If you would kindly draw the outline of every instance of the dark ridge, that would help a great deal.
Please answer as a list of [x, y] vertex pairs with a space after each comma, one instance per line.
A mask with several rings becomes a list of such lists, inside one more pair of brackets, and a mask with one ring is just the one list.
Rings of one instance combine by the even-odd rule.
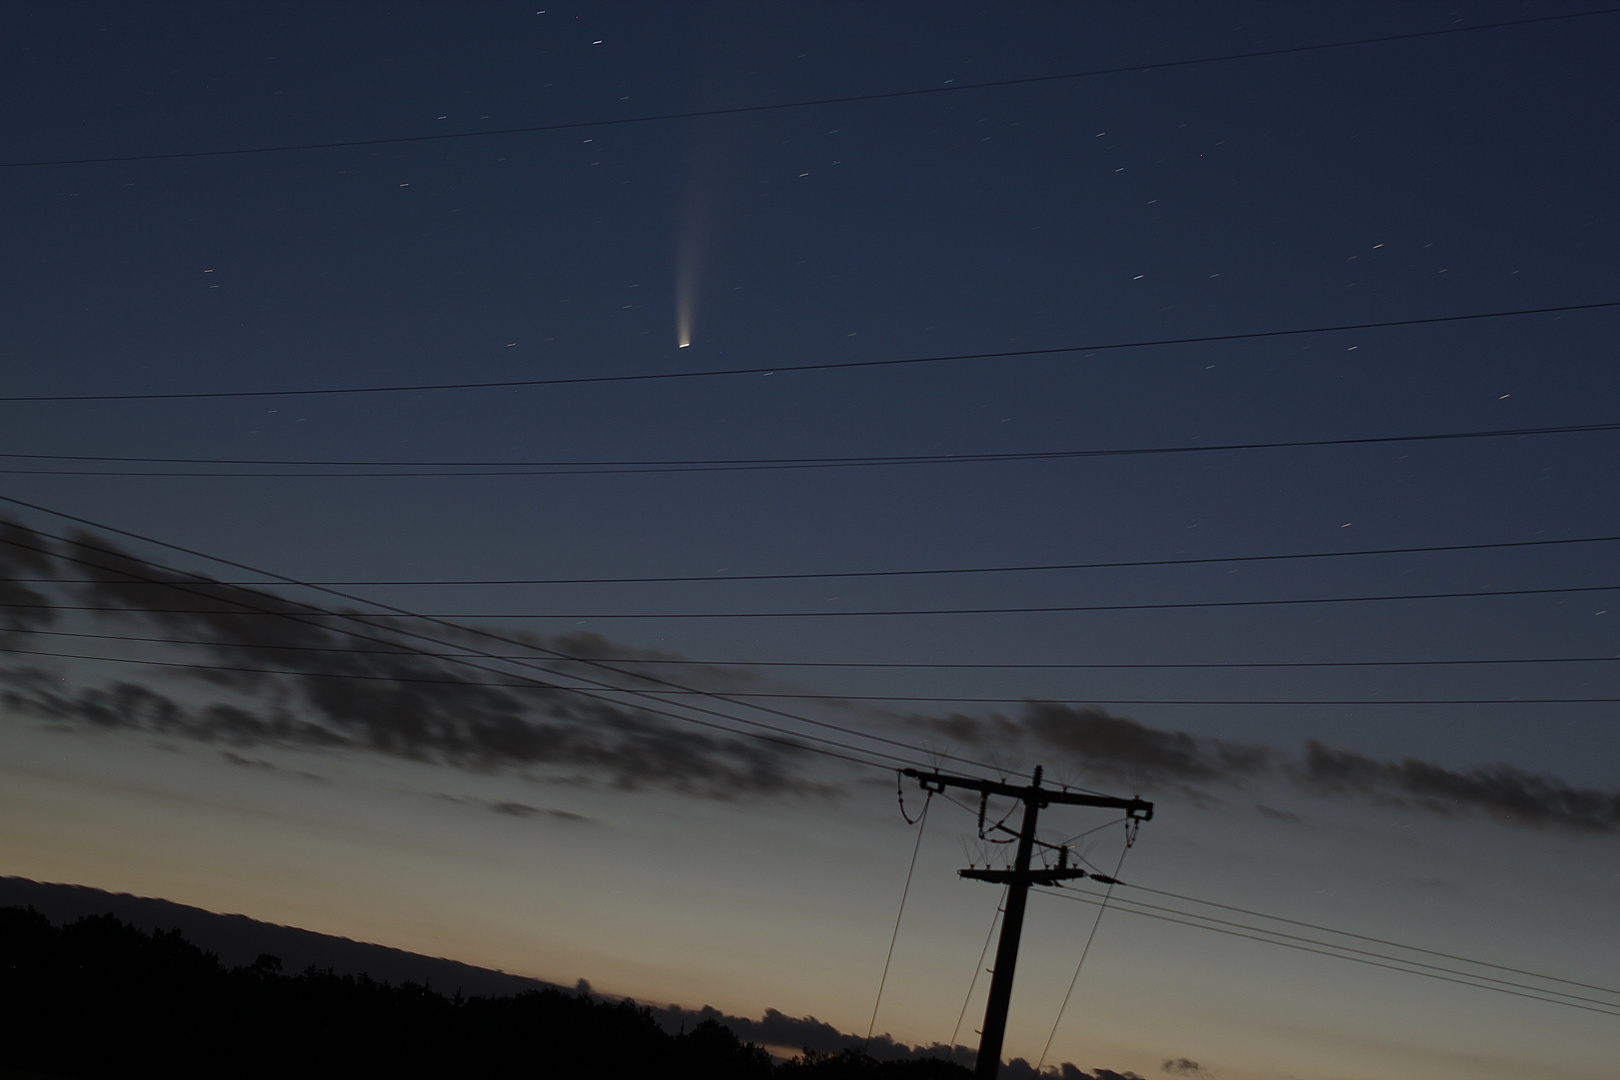
[[538, 980], [383, 946], [255, 920], [242, 915], [226, 915], [168, 901], [68, 884], [43, 883], [20, 877], [0, 877], [0, 907], [29, 905], [59, 924], [88, 916], [110, 914], [144, 931], [178, 929], [190, 943], [215, 954], [226, 968], [251, 964], [261, 952], [279, 956], [288, 971], [301, 971], [312, 965], [343, 975], [367, 974], [378, 981], [429, 985], [452, 994], [495, 996], [560, 987]]
[[[82, 886], [0, 876], [0, 1011], [12, 1031], [36, 1033], [35, 1043], [52, 1041], [48, 1033], [67, 1022], [74, 1033], [56, 1033], [58, 1044], [83, 1044], [77, 1064], [56, 1059], [26, 1038], [0, 1042], [0, 1080], [52, 1080], [59, 1077], [99, 1077], [130, 1072], [127, 1056], [98, 1062], [95, 1047], [139, 1047], [141, 1038], [115, 1032], [144, 1015], [143, 1030], [178, 1024], [201, 1043], [164, 1050], [164, 1070], [175, 1078], [216, 1074], [217, 1061], [190, 1071], [170, 1059], [219, 1042], [249, 1015], [265, 1013], [264, 987], [279, 988], [283, 1011], [300, 995], [319, 999], [322, 1018], [312, 1035], [295, 1024], [278, 1031], [235, 1031], [238, 1047], [337, 1039], [321, 1059], [343, 1063], [338, 1072], [300, 1060], [293, 1072], [309, 1076], [465, 1076], [610, 1077], [621, 1075], [605, 1047], [622, 1039], [676, 1054], [636, 1076], [814, 1080], [965, 1080], [974, 1053], [968, 1047], [910, 1046], [884, 1034], [866, 1040], [813, 1017], [791, 1017], [769, 1008], [758, 1020], [726, 1015], [710, 1007], [650, 1006], [600, 996], [582, 979], [572, 988], [448, 960], [156, 899]], [[543, 1028], [560, 1011], [578, 1013], [562, 1024], [564, 1043], [575, 1026], [607, 1038], [589, 1067], [580, 1049], [567, 1068], [530, 1063], [512, 1073], [497, 1063], [435, 1057], [437, 1073], [411, 1060], [357, 1057], [343, 1048], [366, 1035], [364, 1028], [409, 1022], [405, 1042], [425, 1054], [423, 1024], [471, 1022], [498, 1048], [501, 1023]], [[1101, 1069], [1092, 1074], [1063, 1063], [1063, 1080], [1131, 1080], [1135, 1075]], [[1017, 1058], [1002, 1067], [1005, 1080], [1035, 1080], [1035, 1069]], [[66, 969], [87, 967], [99, 974], [76, 986], [59, 982]], [[120, 984], [142, 988], [119, 1005], [106, 992]], [[258, 1067], [227, 1056], [233, 1075], [254, 1076]], [[720, 1056], [694, 1073], [692, 1054]], [[32, 948], [33, 977], [18, 977]], [[324, 1015], [330, 1008], [355, 1012], [348, 1020]], [[211, 1015], [209, 1034], [199, 1037], [201, 1019]], [[263, 1075], [290, 1075], [264, 1065]], [[765, 1072], [753, 1067], [764, 1053]], [[40, 990], [55, 979], [55, 992]]]
[[297, 975], [284, 974], [282, 959], [262, 953], [252, 964], [227, 968], [176, 930], [145, 932], [109, 914], [91, 915], [58, 927], [36, 909], [0, 907], [0, 1015], [5, 1017], [5, 1038], [0, 1041], [0, 1067], [80, 1080], [133, 1075], [189, 1080], [228, 1076], [254, 1080], [298, 1076], [320, 1080], [569, 1077], [633, 1080], [654, 1076], [680, 1080], [770, 1080], [775, 1068], [769, 1053], [712, 1021], [674, 1035], [663, 1030], [646, 1008], [553, 989], [529, 990], [503, 997], [450, 997], [417, 983], [393, 984], [311, 967]]

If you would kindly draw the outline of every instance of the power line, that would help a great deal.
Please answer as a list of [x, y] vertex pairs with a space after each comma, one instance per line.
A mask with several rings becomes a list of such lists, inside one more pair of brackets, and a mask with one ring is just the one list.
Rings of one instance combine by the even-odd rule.
[[[1501, 985], [1544, 993], [1605, 1006], [1620, 1007], [1619, 1003], [1482, 974], [1386, 954], [1300, 935], [1292, 934], [1149, 903], [1126, 899], [1121, 902], [1140, 910], [1136, 912], [1151, 911], [1163, 912], [1196, 920], [1212, 929], [1217, 926], [1231, 927], [1263, 934], [1284, 941], [1303, 942], [1353, 954], [1387, 960], [1416, 969], [1425, 969]], [[1081, 891], [1080, 895], [1097, 899], [1095, 894]], [[1413, 974], [1423, 973], [1414, 969]]]
[[[1620, 1002], [1609, 1001], [1468, 971], [1463, 971], [1409, 958], [1392, 956], [1373, 951], [1217, 918], [1135, 900], [1122, 901], [1136, 908], [1184, 916], [1208, 924], [1210, 928], [1223, 926], [1252, 931], [1286, 941], [1303, 942], [1362, 956], [1369, 956], [1409, 966], [1414, 969], [1425, 969], [1501, 985], [1543, 993], [1604, 1006], [1620, 1008]], [[1414, 970], [1415, 975], [1423, 971]]]
[[[893, 766], [880, 764], [867, 759], [849, 756], [853, 753], [886, 758], [893, 762], [905, 763], [912, 760], [884, 752], [852, 746], [817, 736], [791, 731], [758, 721], [739, 717], [683, 702], [679, 703], [665, 702], [646, 691], [631, 691], [641, 697], [663, 704], [678, 704], [684, 708], [740, 724], [761, 729], [768, 734], [757, 731], [742, 731], [709, 721], [671, 712], [647, 705], [644, 701], [636, 704], [637, 708], [648, 713], [736, 735], [744, 735], [798, 750], [805, 750], [857, 764], [888, 770]], [[326, 631], [331, 629], [310, 621], [307, 616], [313, 614], [329, 614], [304, 603], [258, 594], [263, 599], [289, 603], [300, 610], [301, 614], [283, 610], [278, 611], [244, 601], [232, 601], [248, 611], [230, 612], [238, 615], [247, 613], [272, 615]], [[615, 700], [581, 688], [541, 682], [533, 679], [525, 679], [524, 687], [572, 694], [614, 705]], [[871, 736], [822, 721], [779, 713], [777, 714], [820, 727], [829, 728], [872, 741], [888, 743], [915, 751], [914, 747], [880, 736]], [[508, 673], [463, 659], [456, 659], [452, 662], [490, 674], [504, 675]], [[443, 646], [446, 642], [407, 630], [392, 627], [392, 632]], [[126, 535], [137, 536], [120, 530], [38, 507], [31, 507], [47, 513], [56, 513], [60, 516]], [[147, 579], [183, 592], [198, 595], [207, 595], [195, 588], [188, 588], [187, 584]], [[574, 673], [573, 677], [602, 689], [613, 690], [623, 689]], [[394, 644], [384, 639], [366, 634], [358, 634], [353, 631], [341, 631], [349, 636], [384, 644]], [[820, 743], [851, 752], [845, 753], [804, 745], [804, 741]], [[43, 551], [11, 539], [0, 538], [0, 542], [30, 550]], [[87, 565], [93, 565], [84, 560], [52, 552], [58, 558]], [[532, 662], [519, 665], [534, 668], [547, 675], [556, 675], [551, 669], [537, 668]], [[778, 712], [745, 702], [735, 703], [766, 712]], [[74, 542], [39, 531], [37, 534], [68, 543]], [[189, 584], [204, 586], [211, 584], [205, 580], [195, 580]], [[168, 547], [176, 547], [155, 539], [148, 542]], [[0, 500], [22, 504], [18, 500], [0, 496]], [[473, 629], [450, 627], [475, 634], [481, 633]], [[717, 693], [708, 696], [721, 700], [730, 700]], [[648, 682], [660, 682], [661, 680], [638, 676]], [[197, 552], [190, 552], [205, 558], [213, 558]], [[120, 572], [130, 576], [135, 576], [128, 570]], [[253, 567], [240, 566], [237, 568], [253, 570]], [[480, 636], [493, 637], [497, 635], [484, 633]], [[502, 659], [485, 655], [486, 659]]]
[[979, 976], [999, 919], [1003, 912], [1005, 903], [1007, 890], [1005, 889], [993, 915], [980, 956], [975, 965], [973, 975], [955, 1026], [947, 1044], [950, 1060], [954, 1060], [956, 1047], [955, 1041], [963, 1021]]
[[1038, 1076], [1068, 1005], [1082, 969], [1099, 928], [1101, 919], [1112, 897], [1113, 889], [1126, 857], [1131, 849], [1135, 838], [1134, 823], [1127, 825], [1127, 840], [1097, 910], [1096, 916], [1084, 944], [1073, 976], [1065, 994], [1035, 1069]]
[[1620, 308], [1620, 300], [1591, 303], [1364, 323], [1109, 343], [1067, 345], [1042, 349], [1010, 350], [869, 361], [853, 361], [676, 372], [476, 382], [275, 390], [0, 396], [0, 403], [187, 400], [436, 392], [442, 391], [646, 382], [720, 377], [896, 367], [990, 359], [1047, 356], [1078, 352], [1093, 352], [1279, 338], [1314, 334], [1457, 323], [1544, 314]]
[[[1254, 927], [1255, 933], [1245, 933], [1202, 922], [1176, 918], [1141, 909], [1132, 902], [1123, 902], [1117, 896], [1112, 903], [1115, 909], [1125, 913], [1315, 954], [1476, 988], [1612, 1016], [1620, 1016], [1620, 1009], [1613, 1010], [1490, 984], [1470, 980], [1481, 976], [1453, 977], [1406, 966], [1397, 958], [1388, 958], [1392, 963], [1331, 951], [1339, 947], [1320, 941], [1324, 948], [1315, 948], [1264, 935], [1271, 933]], [[1052, 893], [1062, 899], [1097, 905], [1099, 901], [1073, 892]], [[1559, 993], [1548, 990], [1543, 993]]]
[[1078, 840], [1130, 820], [1127, 816], [1107, 822], [1100, 825], [1089, 828], [1071, 836], [1064, 840], [1057, 847], [1067, 847], [1074, 844]]
[[932, 794], [930, 792], [917, 821], [917, 833], [912, 857], [909, 865], [885, 962], [866, 1038], [866, 1044], [869, 1044], [875, 1029], [875, 1024], [898, 937], [902, 918], [925, 830]]
[[[1430, 660], [1234, 662], [1163, 663], [909, 662], [775, 661], [650, 657], [605, 657], [595, 658], [622, 664], [669, 666], [865, 669], [964, 670], [1236, 670], [1344, 668], [1423, 667], [1597, 663], [1614, 663], [1620, 655], [1607, 656]], [[96, 633], [31, 628], [19, 634], [218, 648], [397, 656], [406, 650], [234, 642], [213, 640]], [[434, 653], [410, 650], [412, 654], [444, 659], [472, 657], [478, 654]], [[503, 660], [527, 659], [525, 655], [500, 655]]]
[[[715, 459], [435, 461], [188, 458], [0, 453], [0, 459], [271, 466], [290, 465], [326, 468], [420, 468], [438, 471], [412, 472], [298, 473], [237, 472], [80, 472], [60, 470], [0, 470], [2, 474], [33, 475], [160, 476], [237, 478], [258, 476], [275, 478], [313, 476], [357, 477], [522, 476], [554, 474], [512, 471], [529, 468], [592, 471], [690, 471], [729, 467], [787, 468], [1035, 460], [1345, 446], [1371, 444], [1609, 432], [1620, 429], [1620, 423], [1601, 423], [1330, 439], [995, 453], [954, 453], [919, 455]], [[445, 470], [486, 469], [490, 472], [454, 472]]]
[[[1488, 590], [1357, 596], [1289, 598], [1261, 600], [1195, 601], [1148, 603], [912, 609], [843, 609], [831, 610], [679, 612], [501, 612], [410, 614], [412, 618], [447, 620], [628, 619], [665, 620], [772, 618], [906, 617], [1206, 609], [1422, 601], [1449, 599], [1513, 597], [1594, 593], [1620, 590], [1620, 584], [1508, 590]], [[102, 605], [34, 604], [0, 601], [0, 608], [147, 614], [240, 614], [232, 611], [193, 608], [125, 607]], [[320, 617], [351, 619], [381, 619], [394, 617], [399, 613], [387, 610], [373, 613], [323, 612]], [[379, 607], [390, 608], [374, 600], [365, 601]]]
[[[766, 574], [732, 574], [573, 578], [423, 579], [356, 581], [310, 581], [311, 585], [340, 587], [565, 585], [810, 580], [988, 574], [1205, 565], [1512, 549], [1618, 542], [1620, 535], [1538, 540], [1259, 555], [1016, 565], [868, 571], [844, 571]], [[95, 584], [99, 579], [33, 578], [14, 577], [9, 580], [32, 583]], [[255, 581], [216, 581], [220, 585], [255, 587], [264, 583]]]
[[[1250, 933], [1217, 925], [1206, 917], [1179, 918], [1145, 909], [1151, 906], [1115, 897], [1111, 903], [1115, 910], [1139, 916], [1380, 968], [1591, 1012], [1620, 1017], [1620, 1003], [1582, 1004], [1593, 999], [1568, 1000], [1575, 995], [1555, 997], [1544, 996], [1563, 992], [1513, 983], [1486, 976], [1449, 969], [1424, 970], [1431, 966], [1380, 954], [1356, 955], [1344, 946], [1302, 938], [1287, 940], [1291, 936], [1254, 927], [1245, 927]], [[1066, 890], [1050, 894], [1067, 900], [1099, 906], [1101, 900], [1089, 894]], [[1309, 940], [1313, 945], [1299, 944]]]
[[343, 148], [439, 142], [663, 122], [673, 120], [742, 115], [784, 110], [913, 98], [986, 89], [1060, 82], [1080, 79], [1306, 53], [1429, 38], [1494, 29], [1511, 28], [1615, 13], [1620, 7], [1598, 10], [1309, 45], [1292, 46], [1187, 59], [973, 83], [954, 83], [943, 86], [754, 105], [525, 126], [473, 132], [460, 132], [230, 149], [0, 163], [0, 169], [216, 158]]
[[1129, 882], [1119, 882], [1125, 887], [1170, 898], [1337, 935], [1499, 970], [1616, 995], [1620, 995], [1620, 989], [1611, 988], [1547, 975], [1524, 969], [1497, 964], [1363, 934], [1352, 932], [1227, 904], [1184, 895]]
[[[599, 659], [573, 656], [476, 627], [459, 626], [440, 617], [420, 615], [407, 609], [320, 586], [309, 586], [291, 577], [175, 544], [1, 494], [1, 501], [138, 541], [272, 579], [284, 584], [301, 586], [342, 599], [382, 608], [400, 617], [428, 622], [450, 632], [465, 634], [549, 655], [551, 659], [600, 668], [622, 677], [628, 674]], [[648, 713], [802, 749], [811, 749], [818, 753], [871, 767], [887, 769], [892, 767], [825, 750], [804, 746], [795, 740], [805, 739], [842, 747], [856, 754], [865, 754], [909, 764], [916, 758], [902, 758], [890, 753], [839, 744], [827, 739], [781, 728], [765, 722], [737, 716], [687, 702], [667, 702], [647, 690], [637, 691], [641, 698], [667, 705], [678, 705], [684, 709], [778, 734], [773, 736], [750, 731], [738, 731], [713, 722], [673, 713], [640, 703], [636, 706]], [[847, 728], [825, 721], [802, 716], [753, 702], [741, 701], [721, 693], [706, 692], [708, 698], [779, 718], [845, 734], [862, 740], [895, 746], [916, 755], [928, 756], [927, 752], [900, 741]], [[511, 660], [480, 650], [472, 650], [483, 658], [513, 663], [539, 671], [549, 676], [556, 673], [529, 660]], [[692, 690], [684, 684], [634, 672], [627, 676], [675, 690]], [[450, 643], [410, 630], [394, 627], [392, 632], [442, 647]], [[572, 677], [601, 688], [619, 689], [573, 672]], [[454, 662], [495, 674], [506, 674], [463, 659]], [[938, 756], [981, 767], [981, 763], [951, 753]], [[308, 614], [321, 613], [319, 608], [299, 602], [298, 606]], [[321, 627], [309, 619], [283, 614], [285, 618]], [[561, 688], [588, 698], [595, 696], [578, 688]], [[15, 540], [0, 538], [12, 546], [27, 547]], [[65, 543], [76, 543], [65, 538], [39, 533]], [[368, 635], [345, 631], [351, 637], [367, 639]], [[396, 644], [383, 639], [369, 638], [382, 644]], [[208, 585], [207, 579], [199, 579], [197, 584]], [[56, 553], [45, 552], [60, 558], [70, 558]]]
[[[1620, 697], [1572, 698], [1368, 699], [1124, 699], [1087, 696], [1070, 698], [1030, 695], [1014, 697], [974, 696], [880, 695], [852, 693], [782, 692], [734, 690], [725, 692], [746, 704], [755, 699], [851, 702], [897, 702], [949, 704], [1172, 705], [1221, 706], [1361, 706], [1599, 704], [1620, 703]], [[388, 674], [366, 674], [241, 666], [56, 652], [0, 645], [0, 653], [182, 669], [329, 679], [568, 692], [568, 687], [535, 684], [533, 679], [520, 682], [494, 682], [453, 677], [437, 678]], [[696, 689], [656, 689], [657, 693], [673, 696], [715, 696], [715, 691]], [[601, 693], [646, 693], [647, 687], [621, 687], [608, 685], [600, 687]], [[626, 671], [626, 678], [643, 677]]]
[[[1619, 997], [1620, 989], [1575, 980], [1356, 932], [1119, 880], [1116, 875], [1108, 883], [1110, 895], [1115, 886], [1296, 927], [1447, 960]], [[1537, 987], [1476, 973], [1462, 972], [1405, 958], [1394, 957], [1311, 938], [1285, 935], [1280, 932], [1117, 896], [1112, 902], [1266, 934], [1273, 934], [1330, 948], [1354, 951], [1399, 963], [1409, 964], [1535, 991], [1554, 994], [1602, 1005], [1620, 1005], [1542, 987]], [[1050, 895], [1098, 904], [1104, 896], [1070, 888]], [[1084, 836], [1120, 824], [1121, 818], [1087, 830], [1063, 842], [1064, 847]], [[974, 810], [951, 798], [952, 803], [971, 815]]]
[[1103, 697], [1080, 697], [1060, 698], [1029, 694], [1016, 697], [839, 694], [733, 691], [740, 697], [755, 698], [868, 702], [907, 702], [953, 704], [1167, 705], [1230, 706], [1356, 706], [1595, 704], [1620, 703], [1620, 697], [1570, 698], [1538, 698], [1396, 699], [1392, 698], [1370, 699], [1126, 699]]
[[539, 467], [516, 466], [480, 471], [443, 467], [422, 471], [365, 472], [159, 471], [40, 469], [0, 469], [3, 475], [78, 476], [142, 478], [329, 478], [405, 479], [410, 478], [519, 477], [562, 475], [636, 475], [674, 473], [737, 472], [1042, 461], [1411, 443], [1610, 432], [1620, 431], [1620, 423], [1589, 424], [1372, 437], [1107, 449], [960, 454], [748, 459], [701, 459], [630, 462], [614, 461], [541, 463]]
[[1086, 877], [1086, 871], [1068, 866], [1068, 848], [1059, 849], [1057, 867], [1034, 868], [1031, 859], [1038, 842], [1039, 814], [1042, 809], [1057, 806], [1108, 808], [1122, 811], [1132, 821], [1126, 847], [1134, 841], [1137, 822], [1153, 819], [1154, 803], [1137, 798], [1125, 799], [1042, 788], [1043, 767], [1035, 766], [1027, 787], [975, 777], [948, 775], [935, 770], [904, 769], [901, 774], [915, 779], [925, 791], [943, 793], [948, 787], [980, 794], [979, 837], [985, 837], [984, 806], [992, 795], [1011, 799], [1023, 807], [1019, 830], [1004, 830], [1018, 839], [1010, 869], [972, 868], [959, 871], [960, 878], [1003, 884], [1007, 887], [1004, 916], [975, 1066], [977, 1077], [994, 1080], [999, 1069], [1029, 890], [1036, 884], [1054, 884]]

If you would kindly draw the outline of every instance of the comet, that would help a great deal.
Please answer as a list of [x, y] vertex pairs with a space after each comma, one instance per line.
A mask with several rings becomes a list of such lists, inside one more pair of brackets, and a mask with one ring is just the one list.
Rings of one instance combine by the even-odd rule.
[[698, 302], [706, 249], [707, 230], [698, 206], [699, 200], [689, 197], [680, 223], [677, 244], [675, 275], [675, 316], [677, 345], [680, 349], [690, 347], [693, 336], [695, 311]]
[[728, 130], [724, 124], [711, 121], [698, 123], [692, 131], [684, 163], [684, 183], [680, 198], [675, 241], [675, 341], [680, 349], [690, 347], [695, 337], [698, 308], [703, 296], [712, 251], [715, 245], [717, 219], [720, 214], [720, 193]]

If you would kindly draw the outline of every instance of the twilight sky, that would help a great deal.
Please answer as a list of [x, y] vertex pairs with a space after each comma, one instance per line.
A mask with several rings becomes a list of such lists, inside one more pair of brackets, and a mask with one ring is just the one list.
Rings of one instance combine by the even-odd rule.
[[[1045, 1062], [1231, 1080], [1585, 1080], [1611, 1076], [1620, 1033], [1619, 499], [1614, 73], [1620, 18], [1595, 3], [535, 4], [6, 4], [0, 17], [0, 515], [0, 873], [152, 895], [666, 1003], [758, 1016], [766, 1007], [866, 1031], [916, 835], [894, 807], [897, 764], [1027, 777], [1154, 799]], [[954, 870], [1004, 859], [963, 807], [933, 801], [876, 1026], [911, 1044], [948, 1041], [999, 895]], [[1033, 896], [1006, 1049], [1034, 1062], [1045, 1046], [1097, 909], [1050, 893]], [[1124, 839], [1104, 812], [1050, 810], [1045, 831], [1105, 870]], [[1354, 949], [1390, 969], [1157, 919], [1131, 902]], [[955, 1042], [973, 1045], [987, 980], [977, 980]], [[1313, 929], [1195, 904], [1189, 897], [1303, 921]]]

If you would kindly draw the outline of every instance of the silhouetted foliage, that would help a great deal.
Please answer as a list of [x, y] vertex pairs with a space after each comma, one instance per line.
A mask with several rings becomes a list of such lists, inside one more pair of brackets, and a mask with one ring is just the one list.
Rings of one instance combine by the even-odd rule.
[[965, 1080], [973, 1075], [970, 1069], [938, 1058], [927, 1058], [896, 1060], [877, 1060], [858, 1049], [850, 1048], [835, 1054], [807, 1050], [800, 1056], [783, 1063], [778, 1067], [776, 1075], [784, 1080]]
[[774, 1072], [765, 1050], [739, 1041], [729, 1028], [710, 1020], [675, 1036], [661, 1029], [647, 1008], [549, 989], [506, 997], [450, 997], [418, 984], [395, 985], [311, 968], [297, 975], [283, 975], [279, 958], [264, 953], [251, 965], [230, 969], [174, 931], [146, 933], [109, 915], [84, 918], [59, 928], [33, 909], [0, 908], [0, 1066], [62, 1077], [161, 1075], [168, 1077], [369, 1077], [590, 1078], [594, 1080], [767, 1080]]

